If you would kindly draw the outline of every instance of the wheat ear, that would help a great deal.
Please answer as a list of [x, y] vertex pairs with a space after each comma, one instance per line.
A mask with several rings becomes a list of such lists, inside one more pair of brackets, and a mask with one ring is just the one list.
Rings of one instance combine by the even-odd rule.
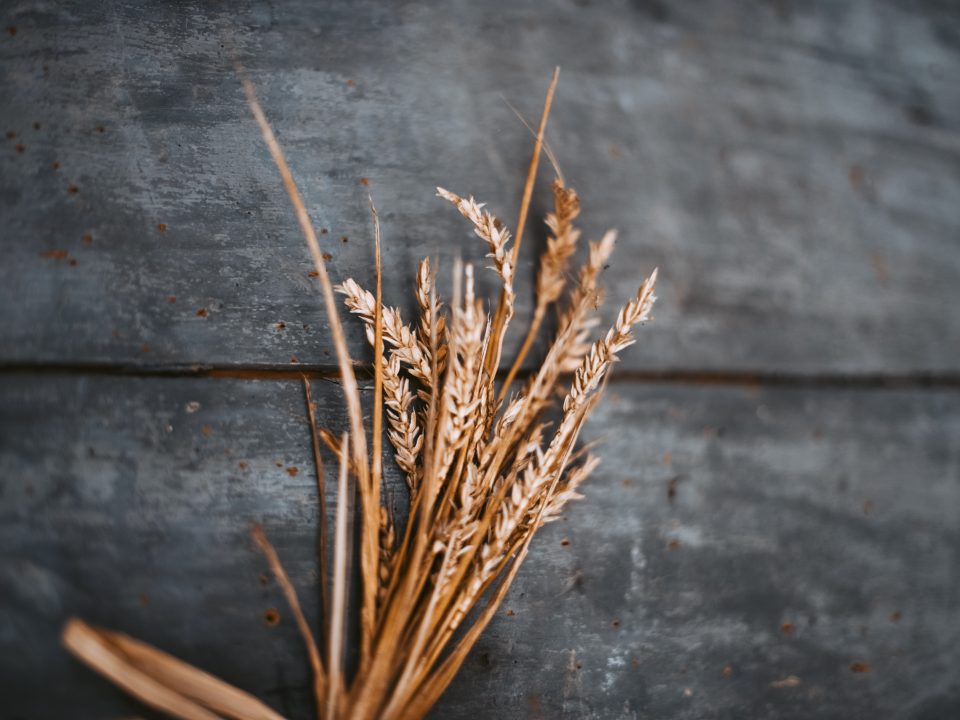
[[541, 257], [536, 290], [536, 303], [529, 328], [523, 343], [500, 390], [498, 405], [507, 396], [510, 387], [536, 337], [548, 307], [559, 299], [566, 284], [566, 274], [570, 259], [575, 252], [580, 233], [572, 224], [580, 212], [580, 200], [575, 190], [566, 187], [559, 177], [553, 182], [554, 212], [547, 215], [546, 222], [552, 233], [547, 240], [547, 247]]

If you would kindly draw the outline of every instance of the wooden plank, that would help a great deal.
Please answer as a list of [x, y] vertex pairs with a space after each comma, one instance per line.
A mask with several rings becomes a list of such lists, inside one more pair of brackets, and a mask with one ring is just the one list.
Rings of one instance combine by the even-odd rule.
[[[863, 391], [615, 384], [584, 439], [604, 438], [603, 463], [581, 501], [539, 536], [512, 593], [433, 716], [448, 718], [768, 717], [953, 717], [960, 709], [956, 670], [960, 657], [960, 581], [958, 577], [960, 482], [960, 394], [942, 391]], [[248, 539], [249, 524], [262, 520], [296, 584], [311, 618], [316, 617], [314, 563], [316, 502], [298, 383], [203, 379], [147, 379], [6, 374], [0, 381], [0, 474], [4, 479], [0, 509], [0, 687], [7, 717], [118, 717], [142, 711], [63, 653], [55, 638], [69, 613], [131, 633], [242, 686], [294, 718], [309, 715], [306, 658], [277, 587], [259, 582], [267, 567]], [[317, 384], [321, 419], [340, 418], [336, 386]], [[273, 606], [283, 620], [271, 629], [262, 617]], [[852, 672], [853, 663], [869, 664], [869, 672]]]
[[[261, 522], [299, 590], [308, 617], [317, 618], [316, 581], [317, 502], [304, 400], [299, 383], [40, 378], [28, 381], [7, 377], [3, 381], [2, 423], [3, 531], [3, 648], [3, 697], [17, 698], [11, 717], [73, 715], [71, 708], [84, 707], [84, 717], [102, 717], [134, 709], [58, 649], [58, 627], [67, 614], [81, 614], [94, 623], [119, 627], [256, 692], [285, 713], [300, 717], [299, 702], [308, 697], [306, 656], [287, 607], [248, 531]], [[340, 432], [339, 393], [314, 385], [320, 421]], [[269, 628], [264, 615], [271, 607], [279, 610], [280, 625]], [[395, 495], [397, 476], [388, 476]]]
[[[587, 498], [542, 535], [502, 614], [475, 649], [469, 665], [437, 709], [436, 717], [654, 718], [753, 717], [954, 717], [960, 708], [956, 678], [960, 588], [957, 559], [960, 548], [956, 510], [960, 505], [960, 398], [956, 394], [617, 386], [595, 417], [587, 438], [603, 437], [604, 464], [586, 490]], [[868, 673], [853, 672], [855, 662], [869, 665]]]
[[[370, 233], [365, 194], [372, 188], [384, 219], [387, 300], [406, 305], [417, 260], [432, 253], [448, 271], [457, 253], [480, 262], [484, 251], [457, 215], [432, 195], [435, 184], [478, 196], [512, 224], [531, 140], [499, 95], [535, 117], [553, 64], [564, 66], [550, 131], [568, 180], [582, 190], [588, 236], [617, 225], [623, 237], [609, 276], [612, 299], [623, 300], [654, 265], [662, 267], [661, 303], [643, 350], [627, 356], [627, 368], [655, 370], [751, 370], [776, 373], [956, 373], [959, 346], [960, 238], [960, 15], [946, 7], [907, 8], [893, 2], [811, 6], [717, 2], [684, 10], [657, 2], [595, 6], [558, 0], [524, 6], [502, 1], [431, 9], [420, 6], [249, 2], [229, 8], [207, 3], [148, 8], [99, 2], [67, 7], [10, 6], [2, 12], [6, 32], [0, 45], [0, 131], [15, 133], [0, 149], [1, 248], [7, 269], [0, 304], [11, 309], [0, 326], [2, 363], [105, 363], [137, 366], [330, 364], [327, 323], [310, 280], [308, 258], [275, 174], [242, 100], [229, 58], [234, 51], [250, 69], [324, 238], [334, 276], [372, 283]], [[518, 278], [529, 283], [538, 226], [526, 246]], [[517, 324], [531, 305], [525, 284]], [[545, 210], [545, 187], [533, 207], [537, 217]]]

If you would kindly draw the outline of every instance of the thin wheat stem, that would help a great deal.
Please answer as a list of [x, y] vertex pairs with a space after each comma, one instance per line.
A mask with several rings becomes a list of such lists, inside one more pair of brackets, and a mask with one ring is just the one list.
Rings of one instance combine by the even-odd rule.
[[307, 649], [309, 661], [313, 671], [314, 681], [314, 693], [317, 712], [320, 713], [327, 677], [312, 632], [304, 616], [295, 589], [280, 561], [275, 549], [267, 539], [261, 528], [257, 526], [252, 531], [252, 537], [259, 548], [266, 558], [294, 616], [299, 631]]
[[348, 433], [344, 433], [341, 442], [340, 468], [338, 480], [338, 498], [335, 528], [332, 616], [329, 638], [327, 665], [329, 672], [325, 713], [323, 717], [327, 720], [335, 720], [342, 698], [344, 681], [342, 675], [343, 648], [346, 622], [347, 562], [349, 537], [348, 528], [348, 458], [351, 439]]
[[320, 581], [319, 586], [321, 625], [323, 632], [329, 626], [330, 612], [328, 592], [326, 581], [329, 575], [327, 546], [326, 487], [323, 464], [320, 445], [322, 441], [317, 424], [316, 411], [309, 380], [303, 374], [302, 379], [307, 410], [307, 418], [310, 426], [311, 436], [311, 445], [313, 456], [318, 495], [318, 506], [319, 527], [317, 548], [318, 556], [318, 565]]
[[[545, 132], [559, 76], [560, 69], [558, 65], [554, 70], [547, 93], [538, 129], [534, 148], [527, 172], [517, 225], [517, 237], [512, 254], [512, 266], [516, 266], [519, 256], [519, 251], [536, 177]], [[508, 294], [505, 287], [501, 292], [494, 316], [492, 338], [486, 366], [487, 371], [493, 375], [498, 367], [505, 326], [508, 319]]]

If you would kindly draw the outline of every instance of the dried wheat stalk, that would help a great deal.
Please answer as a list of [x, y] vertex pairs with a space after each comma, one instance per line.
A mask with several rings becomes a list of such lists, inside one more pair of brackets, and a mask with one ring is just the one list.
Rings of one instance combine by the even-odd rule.
[[[540, 525], [557, 517], [599, 460], [575, 448], [582, 425], [596, 404], [617, 355], [635, 341], [633, 328], [650, 317], [656, 270], [622, 308], [613, 326], [595, 342], [588, 342], [600, 296], [599, 275], [614, 246], [613, 232], [589, 246], [588, 256], [559, 315], [558, 331], [542, 362], [519, 393], [507, 401], [508, 389], [533, 341], [548, 307], [561, 299], [580, 233], [573, 223], [581, 210], [577, 193], [559, 180], [553, 185], [554, 211], [545, 218], [550, 234], [537, 277], [537, 303], [527, 337], [498, 394], [495, 373], [515, 301], [514, 270], [556, 77], [555, 73], [541, 120], [513, 247], [506, 226], [473, 200], [438, 188], [438, 195], [452, 202], [486, 244], [503, 292], [492, 316], [476, 294], [472, 266], [455, 264], [453, 301], [446, 308], [437, 297], [432, 269], [424, 259], [414, 289], [420, 316], [414, 326], [404, 324], [399, 312], [381, 302], [380, 228], [373, 202], [377, 286], [372, 294], [350, 278], [335, 287], [330, 282], [313, 231], [280, 149], [247, 80], [243, 79], [248, 100], [286, 186], [317, 267], [338, 356], [351, 430], [339, 439], [315, 425], [308, 387], [305, 383], [322, 498], [324, 492], [318, 447], [324, 442], [339, 457], [338, 499], [331, 571], [322, 552], [322, 643], [316, 642], [278, 556], [260, 529], [253, 532], [288, 600], [307, 647], [313, 673], [317, 716], [325, 719], [420, 718], [435, 703], [498, 608]], [[72, 620], [64, 630], [64, 643], [78, 657], [151, 706], [180, 718], [276, 718], [277, 714], [252, 697], [139, 642]], [[368, 458], [358, 390], [339, 321], [333, 292], [342, 293], [347, 309], [361, 318], [374, 351], [373, 454]], [[361, 586], [359, 659], [356, 669], [345, 668], [344, 641], [353, 497], [357, 497]], [[381, 440], [384, 409], [387, 436], [410, 490], [410, 513], [402, 537], [397, 537], [394, 520], [381, 502]], [[552, 430], [544, 419], [569, 371], [574, 371], [559, 407], [560, 420]]]

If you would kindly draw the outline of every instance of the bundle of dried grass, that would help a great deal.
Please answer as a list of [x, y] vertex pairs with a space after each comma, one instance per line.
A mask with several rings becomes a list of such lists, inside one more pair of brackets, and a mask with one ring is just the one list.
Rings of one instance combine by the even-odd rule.
[[[374, 293], [350, 279], [332, 286], [317, 240], [282, 153], [247, 80], [243, 80], [249, 103], [291, 198], [316, 267], [336, 348], [351, 430], [338, 439], [317, 427], [305, 381], [322, 499], [324, 494], [319, 449], [324, 442], [339, 458], [338, 501], [330, 570], [321, 547], [322, 648], [316, 641], [277, 554], [259, 529], [253, 533], [288, 600], [309, 653], [318, 718], [418, 718], [438, 700], [497, 609], [522, 563], [537, 528], [557, 517], [598, 461], [575, 447], [582, 425], [597, 402], [616, 355], [634, 342], [633, 327], [650, 316], [656, 272], [646, 279], [606, 333], [588, 344], [600, 292], [598, 277], [614, 246], [613, 232], [589, 246], [588, 257], [558, 313], [558, 331], [540, 366], [517, 395], [508, 395], [513, 380], [547, 310], [560, 302], [579, 235], [573, 223], [581, 209], [576, 192], [559, 180], [553, 185], [554, 209], [546, 221], [551, 234], [541, 260], [533, 322], [521, 352], [497, 394], [495, 384], [505, 334], [515, 310], [514, 270], [556, 79], [555, 72], [537, 134], [514, 244], [504, 224], [473, 200], [439, 188], [438, 195], [454, 205], [485, 243], [503, 290], [492, 317], [476, 295], [473, 267], [456, 263], [452, 303], [447, 306], [438, 298], [432, 269], [425, 259], [416, 278], [417, 321], [409, 324], [381, 300], [379, 221], [373, 208], [377, 273]], [[64, 630], [64, 643], [76, 656], [146, 703], [179, 718], [275, 718], [280, 717], [253, 697], [129, 637], [71, 620]], [[375, 356], [372, 452], [369, 456], [357, 382], [339, 319], [334, 293], [363, 321]], [[345, 667], [350, 507], [354, 493], [358, 500], [360, 588], [358, 665], [349, 675]], [[383, 409], [387, 436], [410, 490], [410, 512], [401, 538], [381, 501]], [[573, 372], [559, 407], [559, 421], [552, 427], [543, 417], [556, 403], [558, 383]]]

